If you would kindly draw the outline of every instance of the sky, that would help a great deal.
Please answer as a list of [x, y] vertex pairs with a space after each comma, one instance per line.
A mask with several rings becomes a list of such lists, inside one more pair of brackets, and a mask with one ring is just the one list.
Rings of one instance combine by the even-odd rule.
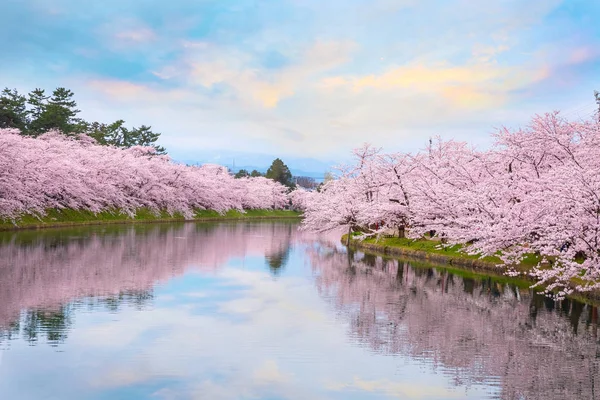
[[322, 1], [302, 0], [254, 1], [144, 0], [3, 0], [0, 4], [0, 85], [26, 91], [39, 87], [49, 90], [61, 85], [74, 91], [83, 119], [110, 122], [122, 118], [130, 125], [148, 124], [162, 134], [161, 141], [174, 159], [217, 158], [227, 151], [330, 160], [345, 159], [352, 149], [368, 142], [387, 151], [414, 151], [423, 147], [430, 136], [467, 141], [481, 148], [491, 145], [490, 133], [502, 126], [513, 128], [525, 125], [533, 114], [561, 110], [569, 118], [588, 118], [595, 111], [593, 89], [600, 90], [600, 2], [588, 0], [494, 0], [487, 1], [447, 0], [336, 0]]

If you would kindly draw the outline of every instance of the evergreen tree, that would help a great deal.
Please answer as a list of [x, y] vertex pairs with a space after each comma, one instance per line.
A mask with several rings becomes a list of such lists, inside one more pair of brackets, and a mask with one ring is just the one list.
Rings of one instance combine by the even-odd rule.
[[243, 169], [240, 169], [234, 176], [234, 178], [238, 179], [241, 178], [250, 176], [250, 175], [247, 170]]
[[111, 145], [117, 147], [126, 148], [138, 145], [142, 146], [153, 147], [157, 154], [166, 154], [166, 149], [156, 143], [161, 134], [153, 131], [150, 126], [142, 125], [138, 128], [126, 129], [124, 120], [118, 120], [109, 124], [97, 122], [89, 123], [77, 117], [78, 112], [77, 104], [73, 98], [74, 94], [71, 90], [60, 87], [54, 90], [50, 96], [46, 94], [44, 89], [37, 88], [29, 93], [27, 97], [20, 95], [17, 90], [5, 88], [0, 94], [0, 128], [15, 128], [20, 130], [22, 134], [27, 135], [37, 136], [54, 129], [66, 135], [73, 136], [84, 133], [93, 138], [101, 145]]
[[265, 176], [286, 186], [291, 188], [295, 186], [292, 181], [292, 175], [288, 167], [281, 159], [277, 158], [273, 162], [267, 171]]
[[11, 89], [5, 88], [2, 92], [0, 98], [0, 128], [15, 128], [24, 131], [28, 124], [28, 120], [26, 104], [26, 98], [18, 93], [16, 89]]
[[106, 124], [97, 122], [88, 125], [87, 135], [95, 139], [99, 144], [106, 145], [111, 145], [121, 147], [124, 141], [123, 138], [126, 130], [123, 126], [125, 122], [124, 120], [118, 120], [110, 124]]
[[156, 144], [156, 142], [160, 136], [160, 133], [153, 133], [150, 126], [143, 125], [138, 128], [134, 128], [130, 133], [129, 139], [132, 145], [146, 146], [154, 148], [157, 154], [166, 154], [165, 148]]
[[143, 146], [153, 147], [157, 154], [166, 154], [165, 148], [156, 144], [156, 142], [160, 136], [160, 133], [154, 133], [149, 126], [143, 125], [138, 128], [128, 129], [124, 126], [125, 120], [119, 120], [107, 125], [95, 122], [88, 126], [87, 134], [103, 145], [113, 145], [111, 146], [126, 148], [138, 145]]
[[28, 111], [29, 116], [31, 121], [29, 125], [26, 133], [35, 136], [37, 136], [41, 130], [41, 117], [44, 113], [46, 109], [47, 101], [49, 97], [45, 95], [45, 90], [37, 88], [28, 94], [27, 104], [31, 107]]
[[33, 107], [31, 111], [32, 119], [30, 130], [33, 135], [37, 136], [50, 130], [55, 129], [67, 135], [80, 133], [86, 127], [81, 119], [75, 117], [80, 111], [76, 109], [77, 105], [73, 99], [74, 93], [67, 89], [61, 87], [54, 90], [51, 97], [46, 97], [43, 90], [37, 89], [30, 93], [29, 98], [29, 104]]

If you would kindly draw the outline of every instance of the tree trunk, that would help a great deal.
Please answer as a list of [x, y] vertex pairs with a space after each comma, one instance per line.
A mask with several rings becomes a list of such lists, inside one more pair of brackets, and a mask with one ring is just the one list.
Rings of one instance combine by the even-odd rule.
[[399, 238], [406, 238], [406, 229], [405, 225], [399, 225], [398, 228]]
[[348, 231], [346, 243], [346, 246], [349, 247], [350, 243], [351, 230], [351, 226], [349, 226]]

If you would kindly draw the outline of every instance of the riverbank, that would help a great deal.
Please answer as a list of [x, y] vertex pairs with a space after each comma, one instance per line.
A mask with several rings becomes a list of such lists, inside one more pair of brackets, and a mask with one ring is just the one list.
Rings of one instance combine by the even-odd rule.
[[0, 218], [0, 231], [4, 231], [28, 229], [39, 229], [57, 227], [88, 225], [115, 224], [150, 223], [167, 222], [196, 221], [248, 220], [293, 219], [298, 219], [302, 217], [300, 212], [288, 210], [247, 210], [243, 212], [231, 210], [223, 214], [210, 210], [197, 210], [191, 220], [177, 214], [173, 215], [163, 212], [157, 215], [148, 209], [139, 209], [134, 217], [130, 217], [117, 211], [106, 211], [95, 214], [89, 211], [81, 210], [65, 209], [63, 210], [49, 210], [45, 216], [40, 218], [29, 215], [24, 216], [15, 222]]
[[[486, 257], [480, 258], [479, 256], [466, 254], [459, 251], [459, 246], [453, 246], [439, 249], [439, 242], [424, 239], [416, 240], [395, 238], [370, 238], [362, 241], [354, 239], [350, 239], [350, 248], [383, 256], [405, 258], [419, 262], [429, 262], [453, 269], [488, 275], [498, 278], [502, 278], [520, 286], [526, 285], [531, 286], [536, 281], [524, 275], [517, 278], [510, 278], [504, 274], [502, 268], [497, 266], [502, 262], [498, 257]], [[575, 299], [596, 304], [600, 303], [600, 291], [580, 293], [568, 296]], [[540, 261], [533, 255], [524, 259], [516, 269], [522, 272], [526, 272], [530, 270]], [[342, 243], [346, 244], [346, 234], [342, 238]], [[535, 290], [542, 291], [542, 287]]]

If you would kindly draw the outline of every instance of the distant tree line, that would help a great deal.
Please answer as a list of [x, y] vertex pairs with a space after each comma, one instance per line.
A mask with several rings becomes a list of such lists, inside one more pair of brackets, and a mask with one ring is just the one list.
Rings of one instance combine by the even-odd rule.
[[265, 175], [255, 169], [251, 172], [249, 172], [245, 169], [241, 169], [233, 176], [237, 179], [247, 177], [258, 177], [263, 176]]
[[262, 176], [280, 183], [285, 186], [291, 189], [295, 189], [298, 186], [307, 189], [316, 189], [318, 185], [313, 177], [301, 176], [293, 177], [293, 176], [288, 166], [280, 159], [276, 158], [268, 169], [265, 174], [262, 173], [255, 169], [249, 172], [245, 169], [241, 169], [233, 176], [237, 179], [247, 177], [257, 177]]
[[26, 95], [22, 95], [15, 89], [5, 88], [0, 94], [0, 128], [14, 128], [20, 130], [22, 135], [36, 137], [52, 130], [57, 130], [68, 136], [76, 136], [80, 134], [86, 134], [95, 139], [99, 144], [127, 148], [138, 145], [153, 147], [158, 154], [166, 154], [165, 148], [156, 144], [161, 134], [153, 131], [150, 126], [142, 125], [140, 127], [126, 128], [124, 119], [108, 124], [97, 122], [89, 122], [77, 117], [80, 111], [74, 99], [74, 93], [68, 89], [59, 86], [51, 94], [42, 89], [37, 88]]

